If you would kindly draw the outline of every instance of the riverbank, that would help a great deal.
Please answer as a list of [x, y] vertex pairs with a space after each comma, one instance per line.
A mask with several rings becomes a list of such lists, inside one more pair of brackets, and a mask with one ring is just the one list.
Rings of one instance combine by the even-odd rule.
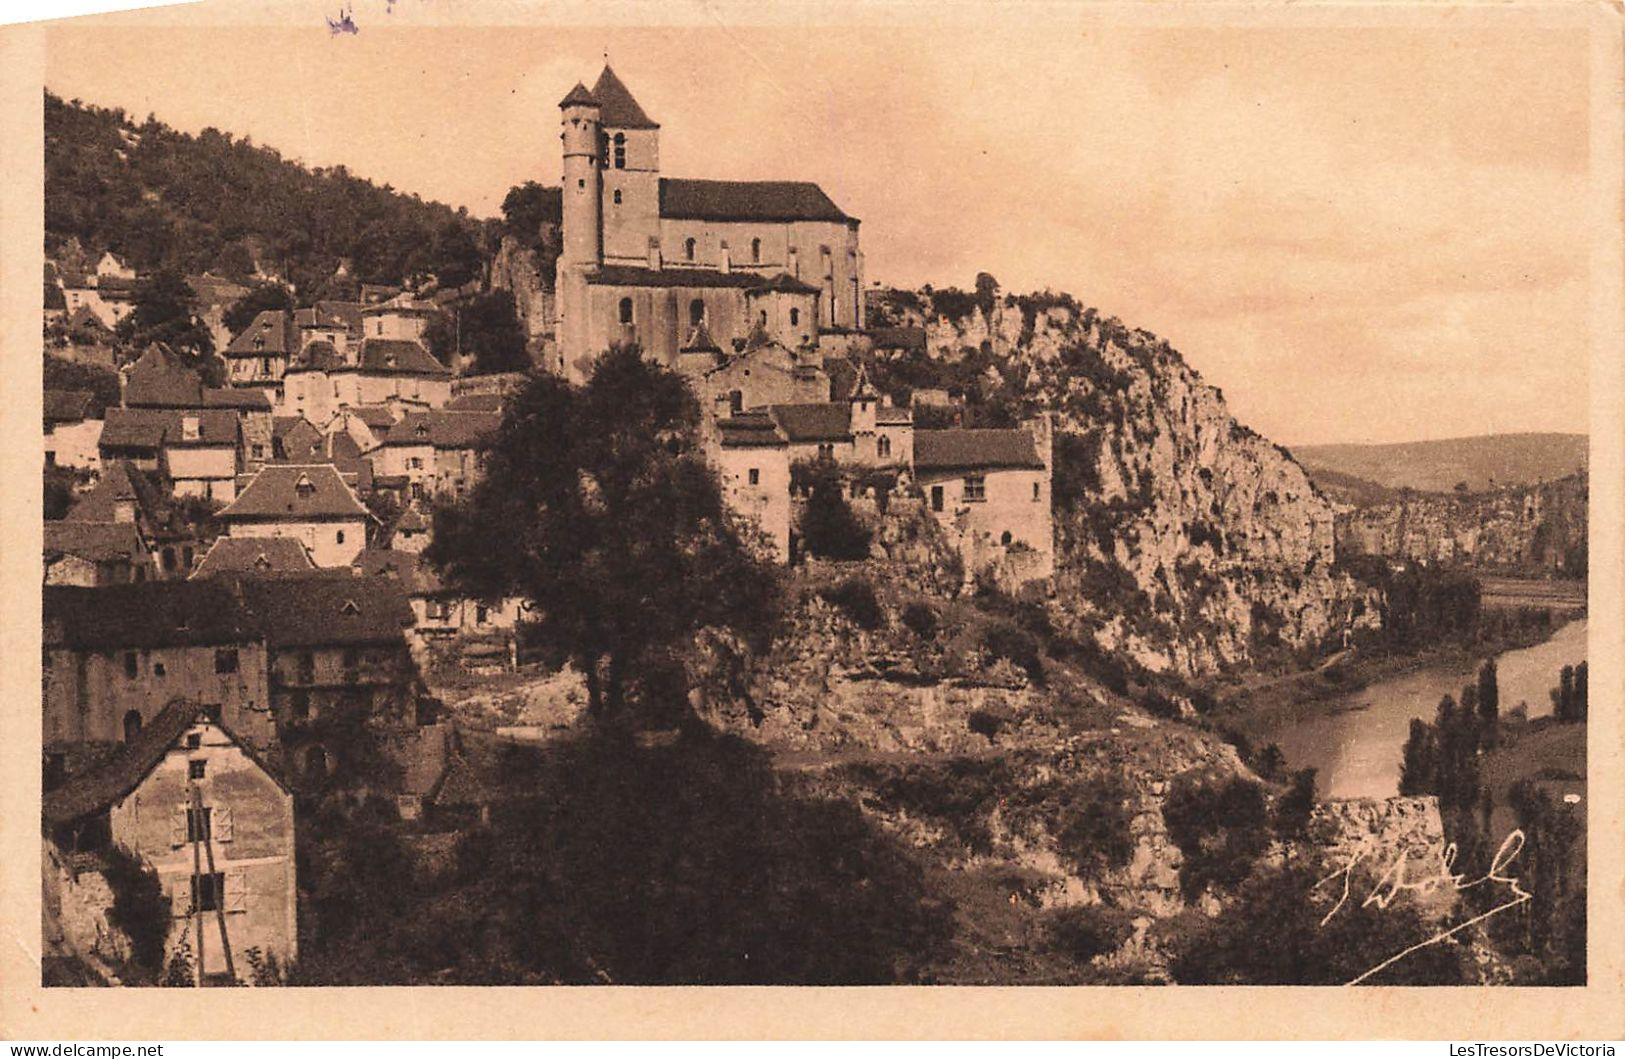
[[1505, 652], [1532, 647], [1548, 641], [1567, 623], [1556, 618], [1551, 625], [1510, 628], [1468, 644], [1453, 642], [1435, 645], [1413, 652], [1353, 653], [1320, 668], [1257, 681], [1226, 689], [1214, 689], [1219, 707], [1211, 716], [1213, 723], [1240, 733], [1254, 741], [1285, 726], [1322, 714], [1338, 700], [1374, 684], [1428, 668], [1472, 665]]

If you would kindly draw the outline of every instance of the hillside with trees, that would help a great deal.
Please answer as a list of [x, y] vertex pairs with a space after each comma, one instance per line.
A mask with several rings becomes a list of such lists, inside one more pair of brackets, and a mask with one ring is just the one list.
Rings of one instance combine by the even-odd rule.
[[46, 251], [54, 256], [73, 241], [93, 256], [109, 249], [142, 274], [166, 268], [189, 273], [209, 271], [240, 281], [260, 275], [281, 277], [307, 299], [321, 294], [342, 262], [355, 282], [395, 284], [414, 276], [435, 275], [443, 286], [459, 286], [483, 275], [495, 223], [352, 175], [342, 166], [309, 168], [268, 147], [210, 127], [195, 136], [177, 131], [150, 116], [138, 123], [123, 111], [63, 100], [47, 91], [44, 110]]

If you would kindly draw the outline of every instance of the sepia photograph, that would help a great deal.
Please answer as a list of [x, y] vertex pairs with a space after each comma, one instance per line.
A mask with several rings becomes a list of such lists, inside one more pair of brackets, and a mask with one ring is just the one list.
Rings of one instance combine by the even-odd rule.
[[[7, 364], [42, 364], [40, 486], [17, 480], [42, 556], [13, 555], [39, 607], [39, 660], [38, 763], [38, 918], [6, 930], [37, 935], [39, 987], [590, 986], [1160, 986], [1149, 1003], [1209, 986], [1597, 986], [1588, 832], [1617, 859], [1619, 831], [1597, 829], [1588, 764], [1590, 642], [1616, 643], [1618, 612], [1591, 624], [1592, 453], [1617, 477], [1619, 416], [1595, 417], [1597, 280], [1597, 137], [1594, 33], [1584, 18], [1365, 19], [1107, 18], [1087, 4], [969, 11], [683, 9], [486, 19], [437, 0], [359, 0], [81, 18], [37, 26], [43, 298]], [[1595, 694], [1617, 703], [1617, 662]]]

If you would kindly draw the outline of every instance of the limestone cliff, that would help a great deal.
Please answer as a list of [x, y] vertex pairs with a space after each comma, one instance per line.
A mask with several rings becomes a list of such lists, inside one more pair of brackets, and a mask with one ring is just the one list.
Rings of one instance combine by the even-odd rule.
[[1585, 477], [1576, 475], [1550, 482], [1478, 492], [1444, 493], [1395, 492], [1383, 502], [1344, 506], [1336, 516], [1338, 552], [1456, 563], [1488, 571], [1508, 571], [1533, 576], [1557, 574], [1576, 577], [1586, 574], [1588, 486]]
[[511, 291], [514, 297], [516, 311], [528, 339], [537, 340], [552, 333], [554, 326], [553, 290], [554, 284], [553, 267], [558, 253], [548, 242], [548, 232], [544, 230], [543, 239], [536, 242], [523, 242], [511, 235], [504, 235], [490, 266], [491, 288]]
[[1067, 295], [981, 296], [928, 291], [893, 297], [878, 308], [876, 324], [924, 329], [924, 351], [877, 351], [874, 375], [879, 386], [939, 386], [963, 393], [966, 417], [1012, 418], [1045, 408], [1056, 413], [1057, 620], [1077, 635], [1091, 635], [1106, 649], [1124, 650], [1149, 669], [1197, 676], [1253, 662], [1272, 649], [1297, 649], [1334, 641], [1356, 620], [1362, 589], [1334, 572], [1334, 512], [1289, 453], [1234, 420], [1220, 391], [1204, 382], [1165, 341], [1083, 307]]

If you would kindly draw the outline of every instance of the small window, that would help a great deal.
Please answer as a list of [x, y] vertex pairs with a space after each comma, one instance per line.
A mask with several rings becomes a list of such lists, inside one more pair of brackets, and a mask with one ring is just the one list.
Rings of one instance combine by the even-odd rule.
[[205, 760], [190, 760], [188, 763], [188, 776], [190, 780], [197, 780], [204, 779], [206, 775], [206, 766], [207, 764]]
[[834, 445], [831, 443], [820, 443], [817, 448], [818, 458], [824, 461], [833, 461], [834, 457]]
[[891, 441], [889, 437], [883, 436], [877, 440], [877, 449], [879, 457], [888, 459], [891, 455]]
[[223, 709], [221, 704], [217, 703], [204, 704], [200, 707], [200, 711], [209, 723], [217, 725], [221, 723]]
[[750, 468], [748, 471], [748, 483], [752, 486], [758, 486], [760, 483], [760, 472], [758, 468]]
[[622, 192], [620, 189], [616, 189], [613, 193], [613, 203], [616, 205], [621, 205], [623, 200]]
[[729, 395], [730, 409], [731, 413], [737, 415], [743, 411], [743, 395], [742, 390], [731, 390]]
[[625, 297], [620, 300], [619, 307], [619, 320], [622, 325], [631, 325], [633, 322], [633, 305], [631, 297]]
[[488, 619], [488, 608], [482, 604], [476, 604], [476, 624], [483, 625], [487, 623]]
[[626, 169], [626, 138], [624, 133], [616, 133], [613, 140], [614, 146], [614, 168], [619, 169]]
[[584, 179], [578, 179], [578, 189], [585, 189], [585, 183]]
[[123, 661], [125, 676], [128, 678], [133, 679], [137, 677], [139, 673], [138, 659], [135, 652], [125, 652]]
[[695, 238], [689, 238], [684, 241], [684, 256], [686, 260], [691, 262], [695, 260], [697, 245]]
[[263, 445], [259, 444], [255, 444], [251, 446], [251, 454], [253, 459], [263, 459], [265, 455], [265, 450]]
[[799, 308], [792, 307], [789, 311], [789, 321], [792, 326], [799, 326], [800, 320], [800, 315]]
[[199, 749], [201, 746], [201, 733], [195, 732], [191, 732], [186, 735], [185, 746], [189, 749]]
[[1010, 531], [1006, 530], [1001, 535], [1000, 541], [1001, 545], [1008, 547], [1013, 542], [1013, 536]]
[[225, 876], [222, 871], [191, 876], [192, 902], [193, 910], [199, 912], [219, 911], [223, 908], [225, 884]]
[[187, 826], [187, 842], [199, 842], [208, 841], [211, 837], [212, 832], [211, 821], [212, 809], [208, 807], [190, 807], [186, 810]]
[[753, 263], [760, 263], [761, 259], [761, 238], [753, 238], [751, 242], [751, 258]]
[[345, 542], [345, 533], [342, 529], [335, 532], [335, 543], [342, 546]]
[[216, 674], [228, 674], [237, 672], [239, 665], [238, 651], [234, 648], [224, 648], [215, 650], [214, 665]]
[[689, 310], [690, 326], [698, 328], [703, 322], [705, 317], [705, 307], [703, 299], [697, 298], [690, 301]]
[[130, 742], [140, 731], [143, 725], [143, 720], [139, 711], [132, 709], [125, 714], [122, 723], [125, 743]]
[[944, 512], [945, 500], [944, 487], [940, 485], [935, 485], [931, 487], [931, 507], [934, 512]]
[[160, 678], [166, 676], [166, 668], [164, 662], [155, 662], [153, 666], [153, 676]]
[[967, 502], [984, 502], [986, 498], [985, 491], [985, 477], [981, 475], [971, 475], [965, 477], [963, 481], [963, 499]]
[[1036, 502], [1041, 499], [1041, 483], [1035, 481], [1032, 485], [1032, 500]]

